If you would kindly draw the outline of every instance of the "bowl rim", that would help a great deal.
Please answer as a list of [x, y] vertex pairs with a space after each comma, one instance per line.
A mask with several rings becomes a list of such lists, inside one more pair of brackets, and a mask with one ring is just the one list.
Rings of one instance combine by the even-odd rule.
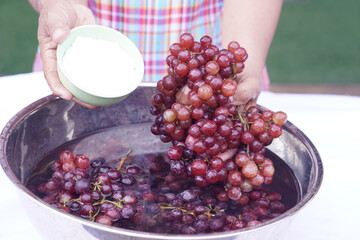
[[[137, 237], [145, 239], [172, 239], [181, 240], [185, 239], [192, 240], [218, 239], [220, 237], [234, 237], [240, 233], [254, 231], [260, 228], [265, 228], [270, 227], [282, 219], [291, 217], [295, 214], [312, 200], [318, 192], [322, 183], [324, 171], [322, 162], [318, 151], [308, 137], [299, 129], [288, 120], [284, 125], [291, 133], [296, 135], [300, 141], [304, 143], [311, 155], [315, 174], [312, 182], [309, 186], [309, 190], [296, 205], [280, 215], [270, 220], [255, 226], [245, 228], [226, 232], [220, 232], [194, 235], [178, 234], [153, 233], [126, 229], [110, 226], [102, 225], [64, 212], [48, 204], [25, 187], [15, 175], [9, 166], [5, 152], [8, 138], [10, 136], [12, 127], [19, 123], [24, 118], [43, 106], [51, 102], [63, 100], [53, 95], [51, 95], [38, 100], [24, 108], [9, 120], [0, 135], [0, 163], [5, 173], [13, 184], [19, 189], [30, 199], [36, 204], [40, 204], [48, 210], [58, 214], [61, 213], [62, 217], [73, 220], [82, 225], [89, 234], [93, 234], [85, 227], [93, 228], [114, 234], [120, 234], [132, 237]], [[258, 105], [261, 110], [268, 109], [259, 105]], [[141, 84], [144, 86], [151, 86], [148, 84]]]

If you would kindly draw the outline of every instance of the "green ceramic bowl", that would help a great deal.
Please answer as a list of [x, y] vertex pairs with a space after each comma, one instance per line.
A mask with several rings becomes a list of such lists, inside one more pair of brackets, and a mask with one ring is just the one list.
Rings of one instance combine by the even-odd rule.
[[[66, 89], [67, 88], [73, 95], [73, 96], [81, 101], [92, 105], [101, 106], [110, 105], [121, 101], [139, 85], [143, 78], [144, 72], [144, 64], [142, 56], [133, 42], [120, 32], [110, 28], [98, 25], [83, 25], [75, 28], [71, 30], [69, 35], [64, 42], [58, 45], [57, 52], [57, 69], [60, 80]], [[64, 69], [63, 64], [63, 58], [67, 50], [78, 36], [86, 37], [105, 40], [117, 43], [128, 55], [134, 59], [135, 65], [135, 73], [132, 79], [126, 79], [126, 81], [135, 81], [126, 91], [120, 91], [116, 94], [107, 94], [103, 92], [100, 94], [93, 90], [85, 89], [86, 87], [81, 87], [77, 82], [70, 78]]]

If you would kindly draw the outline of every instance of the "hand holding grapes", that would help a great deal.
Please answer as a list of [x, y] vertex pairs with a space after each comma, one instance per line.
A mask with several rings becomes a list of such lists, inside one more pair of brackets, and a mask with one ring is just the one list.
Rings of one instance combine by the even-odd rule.
[[195, 41], [192, 35], [184, 32], [180, 37], [180, 43], [173, 43], [170, 47], [170, 53], [166, 60], [168, 67], [168, 73], [157, 84], [158, 93], [154, 94], [151, 99], [152, 105], [150, 112], [156, 116], [155, 122], [151, 127], [152, 134], [159, 135], [162, 142], [172, 142], [172, 146], [167, 152], [172, 173], [183, 178], [192, 177], [196, 185], [203, 187], [220, 182], [228, 183], [225, 189], [226, 194], [230, 199], [237, 200], [241, 197], [242, 191], [250, 191], [252, 187], [271, 183], [274, 172], [273, 162], [265, 157], [265, 147], [282, 134], [281, 127], [286, 121], [286, 115], [282, 112], [273, 113], [269, 111], [260, 112], [255, 104], [261, 89], [260, 84], [260, 79], [256, 77], [256, 65], [250, 64], [250, 68], [244, 72], [245, 62], [249, 56], [246, 51], [237, 41], [231, 41], [225, 49], [220, 49], [213, 45], [211, 37], [203, 36], [199, 42]]
[[231, 100], [234, 105], [239, 106], [243, 106], [244, 108], [243, 110], [250, 108], [251, 106], [255, 106], [256, 104], [257, 99], [262, 90], [261, 86], [260, 79], [255, 77], [247, 77], [242, 75], [237, 77], [238, 84], [237, 85], [237, 90], [235, 94], [232, 98]]
[[[239, 107], [239, 111], [243, 112], [250, 107], [256, 105], [256, 101], [261, 91], [260, 79], [251, 75], [252, 70], [247, 68], [245, 74], [243, 74], [244, 68], [244, 63], [248, 56], [246, 50], [240, 46], [237, 42], [233, 41], [228, 44], [228, 49], [223, 49], [221, 50], [215, 49], [216, 54], [206, 48], [204, 56], [208, 59], [203, 69], [207, 75], [204, 80], [209, 82], [207, 84], [201, 81], [199, 76], [202, 75], [198, 69], [191, 69], [189, 72], [189, 77], [190, 81], [195, 78], [195, 83], [202, 86], [198, 86], [198, 94], [201, 99], [211, 102], [209, 96], [215, 92], [219, 93], [220, 96], [225, 95], [232, 104]], [[179, 89], [176, 94], [176, 100], [185, 105], [190, 105], [195, 103], [196, 107], [199, 104], [193, 90], [191, 89], [192, 83], [189, 83]], [[233, 157], [236, 152], [236, 149], [229, 149], [224, 152], [219, 153], [219, 156], [225, 161]], [[210, 42], [212, 39], [205, 35], [202, 39], [202, 44]], [[195, 71], [198, 74], [190, 74]], [[207, 51], [209, 56], [205, 55]], [[189, 96], [190, 93], [194, 96]]]

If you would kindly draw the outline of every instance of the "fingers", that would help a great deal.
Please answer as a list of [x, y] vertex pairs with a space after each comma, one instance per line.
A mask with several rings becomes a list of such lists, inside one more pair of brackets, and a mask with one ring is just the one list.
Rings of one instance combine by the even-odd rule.
[[99, 106], [91, 105], [83, 102], [74, 97], [73, 96], [72, 100], [77, 103], [85, 107], [90, 109], [94, 109], [99, 108]]
[[66, 100], [72, 100], [73, 98], [72, 94], [63, 86], [58, 76], [58, 74], [56, 70], [55, 71], [45, 67], [44, 65], [44, 72], [45, 78], [48, 84], [54, 95], [58, 96]]
[[40, 45], [39, 43], [40, 49], [40, 54], [43, 61], [44, 76], [50, 88], [54, 94], [55, 95], [67, 100], [71, 100], [72, 98], [72, 94], [62, 85], [58, 76], [57, 68], [57, 64], [56, 51], [57, 44], [52, 41], [50, 37], [47, 37], [42, 39]]
[[243, 105], [246, 109], [252, 106], [256, 105], [256, 102], [259, 95], [261, 91], [261, 84], [259, 79], [255, 78], [245, 78], [244, 80], [239, 82], [237, 86], [237, 90], [235, 95], [234, 95], [232, 99], [232, 103], [235, 105]]
[[220, 157], [224, 162], [232, 158], [235, 154], [237, 150], [236, 148], [231, 148], [233, 149], [229, 149], [224, 152], [217, 155], [217, 157]]
[[79, 4], [75, 4], [69, 3], [65, 1], [61, 1], [54, 4], [47, 6], [44, 11], [42, 11], [40, 16], [39, 23], [39, 37], [45, 37], [50, 36], [53, 41], [58, 44], [64, 41], [69, 34], [71, 29], [77, 26], [88, 24], [95, 24], [95, 19], [90, 9], [83, 5]]
[[188, 99], [188, 95], [191, 89], [186, 85], [180, 89], [176, 94], [176, 97], [177, 101], [182, 103], [186, 105], [190, 104], [190, 103]]
[[54, 31], [53, 29], [51, 36], [52, 36], [52, 40], [57, 43], [61, 43], [66, 39], [70, 32], [70, 28], [68, 26], [62, 25], [63, 26], [58, 26]]

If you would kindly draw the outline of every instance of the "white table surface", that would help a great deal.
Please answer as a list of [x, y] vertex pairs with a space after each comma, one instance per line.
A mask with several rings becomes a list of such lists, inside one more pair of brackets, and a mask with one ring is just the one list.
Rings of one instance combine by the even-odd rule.
[[[258, 103], [274, 111], [281, 110], [286, 112], [289, 120], [305, 133], [313, 143], [319, 152], [324, 166], [324, 178], [320, 190], [313, 200], [295, 215], [286, 232], [287, 239], [298, 240], [310, 239], [319, 240], [355, 239], [360, 240], [360, 114], [360, 97], [332, 95], [300, 94], [283, 94], [264, 92], [259, 97]], [[4, 127], [8, 120], [24, 107], [45, 96], [51, 94], [42, 73], [29, 73], [0, 78], [0, 131]], [[33, 240], [41, 239], [22, 206], [21, 200], [18, 196], [17, 189], [10, 181], [0, 167], [0, 240], [16, 240], [20, 239]]]

